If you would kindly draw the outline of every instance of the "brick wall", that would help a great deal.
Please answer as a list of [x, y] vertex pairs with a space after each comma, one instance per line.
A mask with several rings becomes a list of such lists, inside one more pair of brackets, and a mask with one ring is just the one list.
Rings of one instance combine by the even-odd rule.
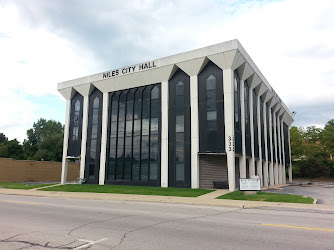
[[[54, 182], [59, 181], [60, 183], [61, 175], [61, 163], [59, 162], [38, 161], [20, 160], [15, 160], [8, 158], [0, 158], [0, 182], [13, 182], [46, 181], [50, 181]], [[72, 181], [76, 180], [79, 176], [79, 171], [80, 167], [79, 164], [73, 163], [69, 163], [68, 170], [67, 180]]]
[[213, 187], [213, 181], [228, 181], [227, 159], [226, 155], [203, 154], [202, 154], [200, 154], [199, 157], [199, 187], [201, 188], [212, 189]]

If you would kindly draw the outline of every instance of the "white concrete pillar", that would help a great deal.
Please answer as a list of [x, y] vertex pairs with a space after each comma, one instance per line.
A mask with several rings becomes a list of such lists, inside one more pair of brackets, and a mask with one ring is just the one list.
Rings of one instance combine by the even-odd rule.
[[161, 187], [168, 187], [168, 165], [169, 167], [168, 160], [168, 96], [169, 98], [168, 91], [168, 81], [165, 81], [161, 83]]
[[65, 117], [64, 136], [63, 148], [62, 167], [61, 180], [61, 184], [65, 184], [66, 183], [68, 167], [67, 153], [68, 149], [69, 134], [70, 120], [71, 104], [71, 100], [66, 100], [66, 113]]
[[[274, 159], [272, 143], [273, 139], [272, 134], [272, 122], [273, 116], [272, 118], [272, 113], [269, 108], [269, 129], [268, 131], [270, 139], [269, 142], [269, 146], [271, 157], [271, 161], [267, 164], [269, 164], [269, 172], [270, 184], [271, 186], [275, 185], [274, 170]], [[269, 155], [269, 152], [268, 153]]]
[[267, 130], [267, 115], [268, 115], [266, 111], [266, 104], [264, 103], [263, 111], [264, 127], [264, 139], [263, 137], [265, 144], [264, 142], [265, 148], [265, 157], [266, 157], [263, 161], [263, 184], [264, 186], [268, 186], [268, 181], [267, 181], [269, 176], [268, 165], [268, 153]]
[[245, 132], [245, 113], [244, 90], [244, 85], [245, 83], [242, 79], [240, 82], [240, 93], [241, 121], [241, 125], [242, 141], [241, 139], [242, 147], [242, 154], [239, 158], [239, 162], [240, 178], [246, 178], [246, 157]]
[[199, 188], [199, 158], [198, 154], [199, 150], [199, 123], [198, 100], [198, 76], [196, 75], [194, 76], [190, 76], [190, 93], [191, 115], [191, 188]]
[[254, 145], [254, 119], [257, 119], [257, 117], [254, 118], [253, 115], [254, 115], [253, 108], [253, 89], [250, 89], [249, 92], [249, 98], [250, 122], [250, 126], [251, 144], [251, 158], [249, 161], [249, 168], [250, 176], [254, 176], [255, 174], [255, 164]]
[[103, 93], [103, 98], [102, 117], [102, 123], [101, 142], [101, 147], [100, 164], [99, 181], [99, 185], [104, 185], [105, 181], [106, 165], [107, 153], [106, 151], [108, 138], [107, 140], [108, 122], [108, 117], [109, 97], [109, 93], [107, 92], [108, 93]]
[[259, 159], [257, 162], [257, 174], [260, 178], [261, 182], [261, 185], [263, 185], [262, 166], [262, 141], [263, 139], [261, 133], [261, 115], [260, 113], [261, 111], [260, 96], [257, 96], [258, 100], [257, 102], [258, 104], [257, 110], [258, 116], [258, 136], [259, 154]]
[[273, 123], [274, 121], [273, 126], [274, 132], [273, 136], [274, 146], [275, 151], [273, 153], [273, 159], [276, 159], [276, 162], [274, 164], [274, 173], [275, 185], [278, 185], [279, 183], [279, 175], [278, 166], [277, 151], [278, 147], [277, 146], [277, 137], [276, 135], [277, 131], [276, 120], [276, 116], [274, 112]]
[[234, 135], [234, 73], [232, 69], [225, 69], [223, 74], [224, 90], [224, 104], [225, 110], [224, 108], [225, 120], [225, 140], [227, 159], [228, 172], [229, 188], [230, 191], [234, 191], [236, 186], [235, 179], [235, 149], [234, 140], [235, 142]]
[[87, 137], [88, 121], [89, 103], [89, 96], [84, 96], [83, 109], [82, 129], [82, 133], [81, 150], [80, 172], [80, 178], [84, 178], [85, 167], [86, 151]]
[[292, 182], [292, 168], [291, 153], [291, 148], [290, 133], [290, 127], [288, 130], [288, 138], [289, 152], [290, 156], [289, 169], [289, 182]]
[[285, 155], [285, 148], [284, 131], [283, 121], [281, 118], [280, 122], [281, 140], [282, 159], [283, 177], [283, 184], [286, 184], [286, 172]]
[[277, 163], [278, 161], [279, 178], [279, 183], [280, 185], [283, 184], [283, 171], [282, 167], [281, 150], [281, 141], [280, 124], [280, 118], [277, 116], [276, 126], [277, 130], [277, 138], [278, 138], [277, 142], [277, 146], [278, 158]]

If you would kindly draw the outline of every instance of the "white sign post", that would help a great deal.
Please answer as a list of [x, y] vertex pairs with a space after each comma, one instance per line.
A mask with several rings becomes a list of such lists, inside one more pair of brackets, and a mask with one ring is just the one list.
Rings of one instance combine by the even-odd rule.
[[249, 179], [240, 178], [239, 181], [239, 189], [240, 191], [244, 191], [244, 195], [257, 194], [257, 191], [261, 191], [261, 182], [259, 178]]

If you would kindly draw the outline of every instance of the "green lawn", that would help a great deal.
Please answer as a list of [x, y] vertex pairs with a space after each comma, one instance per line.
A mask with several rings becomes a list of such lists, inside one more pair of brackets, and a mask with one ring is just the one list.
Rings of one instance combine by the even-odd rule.
[[24, 190], [32, 189], [36, 188], [41, 187], [53, 185], [55, 184], [32, 184], [30, 185], [22, 183], [4, 182], [0, 182], [0, 188], [13, 189], [26, 189]]
[[96, 185], [90, 184], [76, 185], [70, 184], [66, 185], [58, 186], [42, 189], [44, 191], [54, 191], [77, 192], [82, 192], [105, 193], [131, 194], [152, 195], [170, 196], [189, 197], [197, 197], [204, 194], [212, 192], [213, 190], [200, 189], [180, 188], [164, 188], [158, 187], [136, 186], [112, 185]]
[[243, 191], [235, 191], [230, 193], [217, 197], [217, 199], [221, 199], [242, 200], [260, 201], [275, 202], [280, 202], [295, 203], [299, 203], [312, 204], [313, 202], [313, 198], [307, 197], [308, 198], [304, 198], [301, 196], [297, 195], [283, 194], [271, 193], [261, 192], [257, 192], [257, 195], [243, 195]]

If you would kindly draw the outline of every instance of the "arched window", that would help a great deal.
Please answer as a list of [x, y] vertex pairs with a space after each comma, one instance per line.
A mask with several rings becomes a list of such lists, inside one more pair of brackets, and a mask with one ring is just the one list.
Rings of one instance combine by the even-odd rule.
[[82, 109], [83, 101], [83, 96], [82, 96], [78, 93], [76, 93], [71, 100], [71, 107], [70, 120], [69, 135], [68, 146], [68, 150], [67, 154], [70, 156], [79, 156], [81, 152], [81, 145], [82, 125], [82, 121], [83, 113]]

